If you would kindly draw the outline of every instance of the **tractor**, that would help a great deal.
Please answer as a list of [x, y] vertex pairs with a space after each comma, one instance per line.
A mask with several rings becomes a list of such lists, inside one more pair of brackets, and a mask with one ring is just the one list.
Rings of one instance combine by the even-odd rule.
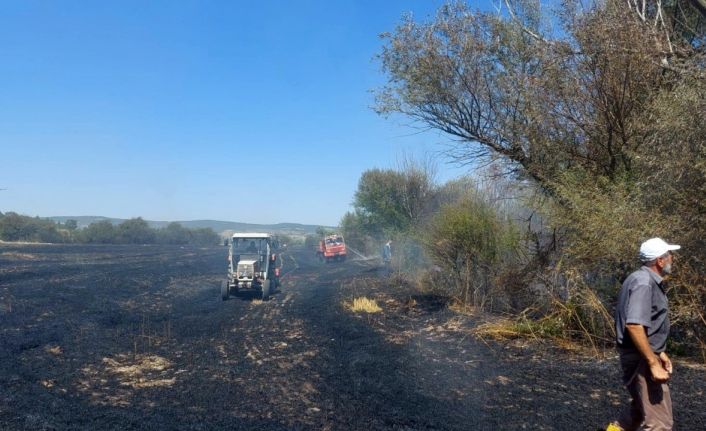
[[276, 266], [277, 256], [274, 252], [273, 239], [269, 233], [234, 233], [229, 243], [228, 260], [228, 278], [221, 283], [221, 294], [223, 301], [228, 300], [231, 294], [242, 292], [252, 291], [259, 295], [262, 300], [268, 300], [271, 293], [275, 292], [279, 285], [280, 268]]

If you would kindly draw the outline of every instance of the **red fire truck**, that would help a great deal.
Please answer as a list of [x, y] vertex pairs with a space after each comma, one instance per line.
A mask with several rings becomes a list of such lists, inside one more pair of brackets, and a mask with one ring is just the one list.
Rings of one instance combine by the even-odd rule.
[[334, 261], [345, 261], [347, 252], [345, 243], [343, 237], [337, 233], [332, 235], [329, 235], [323, 238], [319, 243], [317, 251], [317, 255], [321, 261], [329, 262]]

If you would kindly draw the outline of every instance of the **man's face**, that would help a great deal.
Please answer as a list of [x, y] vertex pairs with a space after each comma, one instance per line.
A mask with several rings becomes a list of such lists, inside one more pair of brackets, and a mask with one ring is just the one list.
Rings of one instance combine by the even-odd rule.
[[657, 259], [657, 265], [662, 275], [672, 274], [672, 267], [673, 257], [670, 251], [665, 256]]

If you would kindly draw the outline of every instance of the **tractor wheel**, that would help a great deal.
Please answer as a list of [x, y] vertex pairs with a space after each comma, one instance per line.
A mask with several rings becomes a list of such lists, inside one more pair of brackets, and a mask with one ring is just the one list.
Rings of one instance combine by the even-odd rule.
[[227, 280], [223, 280], [221, 284], [221, 292], [222, 300], [224, 301], [228, 300], [230, 292], [229, 291], [229, 284]]
[[267, 279], [263, 282], [262, 287], [262, 295], [261, 299], [264, 301], [268, 299], [269, 299], [271, 283], [271, 280]]

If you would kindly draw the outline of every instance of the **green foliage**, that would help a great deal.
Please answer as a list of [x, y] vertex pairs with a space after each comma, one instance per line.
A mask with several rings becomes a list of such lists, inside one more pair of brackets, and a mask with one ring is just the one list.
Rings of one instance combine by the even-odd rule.
[[331, 235], [335, 233], [336, 233], [336, 231], [331, 229], [326, 228], [322, 226], [318, 226], [315, 231], [317, 235], [321, 238], [325, 236]]
[[[572, 319], [564, 319], [563, 331], [591, 333], [586, 339], [610, 339], [610, 316], [597, 312], [599, 304], [613, 301], [618, 282], [639, 263], [635, 259], [640, 242], [657, 235], [682, 245], [672, 278], [674, 331], [681, 340], [690, 337], [694, 345], [706, 346], [706, 285], [703, 275], [706, 271], [706, 127], [703, 117], [706, 107], [706, 17], [701, 0], [656, 1], [643, 4], [612, 0], [589, 4], [569, 0], [547, 14], [536, 1], [507, 1], [510, 14], [475, 13], [462, 1], [443, 6], [431, 23], [416, 23], [409, 17], [388, 35], [380, 58], [390, 80], [378, 93], [378, 111], [384, 114], [400, 113], [457, 139], [449, 154], [459, 162], [470, 164], [499, 159], [525, 185], [532, 185], [542, 192], [537, 206], [554, 237], [547, 249], [547, 230], [533, 230], [534, 242], [528, 251], [536, 253], [521, 273], [526, 292], [532, 286], [545, 292], [564, 289], [561, 301], [548, 294], [540, 311], [551, 317], [571, 310]], [[494, 228], [483, 210], [466, 204], [463, 210], [444, 209], [433, 226], [438, 234], [456, 239], [429, 246], [434, 259], [463, 269], [468, 280], [479, 279], [465, 268], [491, 267], [498, 255], [495, 238], [482, 233]], [[576, 306], [575, 300], [591, 290], [599, 302]], [[468, 247], [467, 257], [457, 257]], [[545, 274], [556, 274], [550, 281]]]
[[424, 243], [427, 253], [440, 269], [451, 276], [451, 290], [463, 304], [484, 305], [488, 295], [495, 286], [493, 279], [504, 266], [511, 263], [520, 244], [520, 236], [514, 224], [501, 218], [493, 207], [477, 197], [467, 195], [454, 203], [444, 205], [432, 221], [425, 235]]
[[[583, 9], [578, 2], [563, 2], [556, 15], [543, 16], [538, 1], [508, 1], [515, 10], [513, 14], [475, 13], [462, 1], [443, 6], [432, 23], [419, 24], [409, 17], [390, 34], [380, 56], [384, 70], [389, 74], [389, 84], [378, 92], [378, 111], [385, 114], [400, 113], [460, 139], [449, 153], [465, 164], [474, 159], [500, 157], [515, 164], [519, 175], [532, 179], [551, 194], [551, 181], [566, 168], [577, 167], [612, 179], [633, 171], [636, 152], [643, 149], [642, 114], [659, 91], [670, 91], [675, 81], [703, 80], [703, 27], [698, 27], [700, 43], [678, 38], [652, 25], [658, 21], [641, 19], [624, 1], [610, 0], [600, 6]], [[681, 55], [665, 56], [667, 50], [678, 50]], [[542, 26], [543, 21], [562, 27]]]
[[0, 239], [7, 241], [55, 242], [64, 242], [65, 238], [58, 230], [56, 225], [53, 221], [34, 217], [23, 216], [13, 212], [7, 212], [0, 220]]
[[409, 224], [409, 220], [404, 215], [401, 205], [402, 200], [400, 194], [403, 178], [401, 173], [391, 170], [372, 169], [362, 173], [354, 199], [354, 206], [357, 210], [361, 223], [368, 233], [374, 236], [382, 236], [385, 230], [404, 231]]
[[510, 329], [519, 335], [542, 338], [550, 338], [562, 336], [565, 332], [566, 326], [563, 320], [557, 316], [553, 315], [545, 316], [538, 320], [529, 318], [524, 315], [520, 315], [520, 318], [514, 321]]
[[85, 228], [77, 232], [77, 241], [84, 243], [95, 243], [99, 244], [116, 243], [116, 230], [113, 224], [107, 220], [102, 220], [91, 224]]
[[322, 237], [315, 235], [307, 235], [304, 240], [304, 244], [306, 248], [313, 249], [317, 247], [320, 239]]
[[378, 237], [393, 235], [400, 232], [406, 232], [419, 221], [433, 186], [430, 177], [418, 168], [411, 168], [404, 171], [374, 169], [364, 172], [360, 178], [354, 201], [355, 215], [360, 219], [359, 223], [370, 235]]
[[191, 236], [191, 232], [180, 224], [175, 222], [171, 222], [164, 228], [157, 231], [157, 242], [165, 244], [186, 244], [190, 242]]
[[12, 241], [17, 241], [21, 239], [26, 239], [31, 233], [28, 224], [27, 217], [21, 216], [12, 212], [8, 212], [0, 221], [0, 235], [3, 240]]
[[381, 238], [381, 229], [372, 225], [368, 216], [359, 212], [347, 212], [342, 218], [340, 222], [341, 231], [348, 245], [365, 253], [372, 252], [376, 246], [372, 245], [380, 241], [373, 238]]
[[139, 218], [128, 220], [117, 226], [106, 220], [93, 223], [83, 229], [75, 229], [75, 221], [69, 220], [63, 225], [54, 222], [50, 220], [19, 215], [13, 212], [9, 212], [0, 218], [0, 239], [7, 241], [47, 242], [54, 243], [71, 242], [105, 244], [184, 244], [207, 245], [217, 244], [221, 238], [210, 228], [196, 229], [187, 229], [176, 223], [170, 223], [165, 229], [153, 229], [143, 220]]
[[449, 261], [454, 262], [468, 257], [475, 261], [481, 262], [490, 265], [497, 261], [502, 248], [501, 243], [507, 240], [513, 230], [505, 231], [492, 208], [488, 205], [470, 198], [464, 198], [456, 203], [444, 206], [434, 220], [430, 231], [429, 242], [434, 257], [440, 259], [441, 262]]
[[117, 226], [117, 237], [116, 239], [118, 243], [135, 244], [150, 244], [156, 242], [156, 232], [149, 227], [148, 223], [139, 217], [127, 220]]

